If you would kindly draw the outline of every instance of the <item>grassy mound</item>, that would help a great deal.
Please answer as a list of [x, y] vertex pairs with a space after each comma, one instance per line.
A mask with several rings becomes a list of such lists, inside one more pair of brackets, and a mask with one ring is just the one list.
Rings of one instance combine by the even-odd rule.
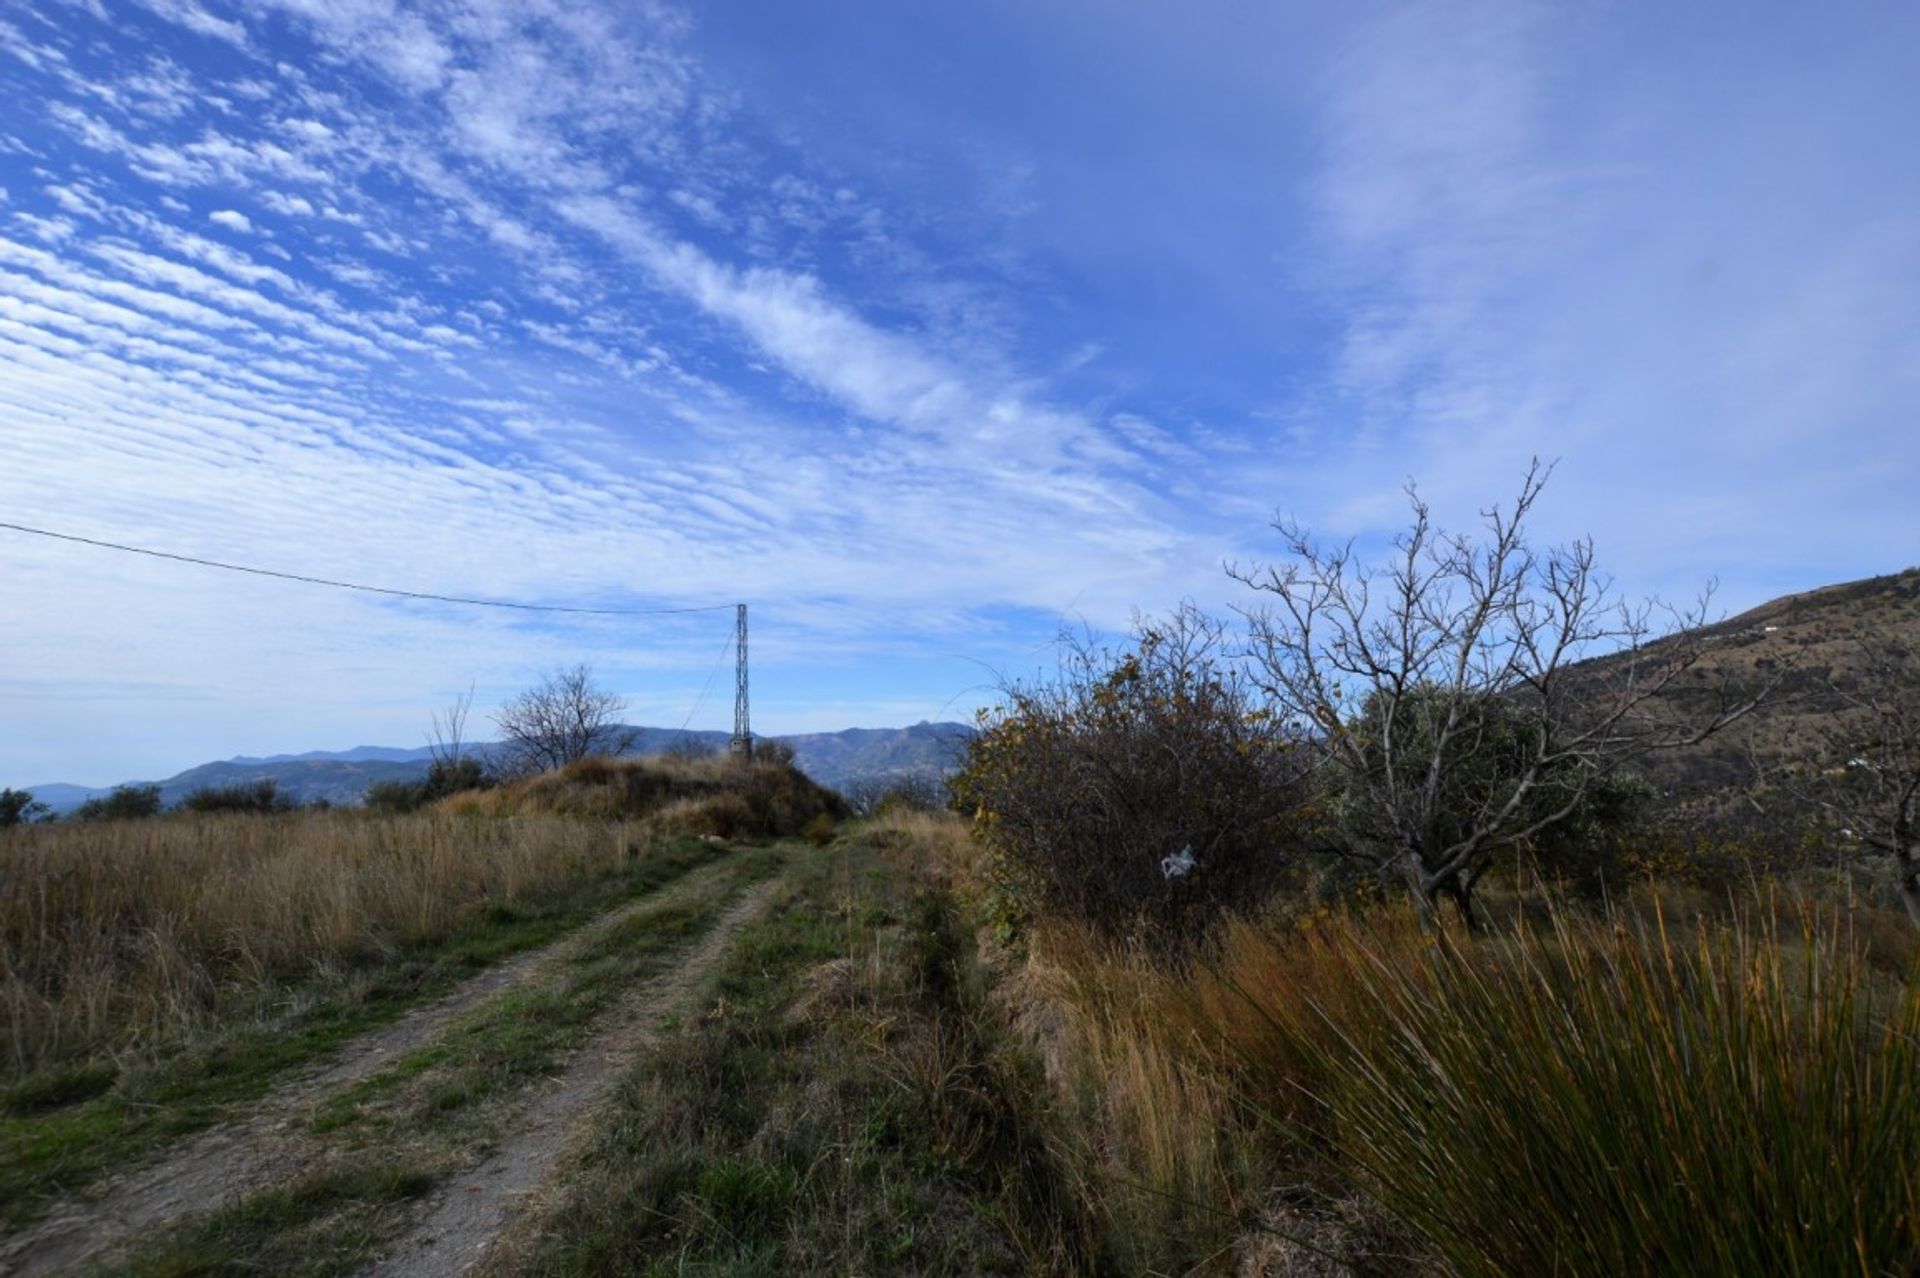
[[629, 758], [588, 758], [559, 769], [490, 789], [453, 795], [440, 803], [441, 811], [488, 816], [559, 815], [608, 819], [654, 818], [667, 833], [712, 835], [725, 838], [790, 836], [821, 816], [837, 821], [848, 813], [839, 795], [816, 784], [788, 763], [760, 761], [745, 764], [723, 755], [689, 760], [665, 755]]

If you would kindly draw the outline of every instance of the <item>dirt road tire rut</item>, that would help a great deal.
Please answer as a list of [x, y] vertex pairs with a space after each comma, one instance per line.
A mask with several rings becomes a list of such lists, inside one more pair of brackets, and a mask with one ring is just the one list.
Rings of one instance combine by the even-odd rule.
[[664, 1017], [687, 1009], [742, 927], [765, 907], [778, 883], [778, 879], [758, 884], [724, 914], [673, 970], [645, 984], [613, 1019], [612, 1027], [574, 1057], [563, 1074], [531, 1104], [515, 1131], [480, 1164], [450, 1180], [430, 1197], [426, 1216], [365, 1273], [365, 1278], [455, 1278], [481, 1265], [527, 1195], [543, 1183], [561, 1155], [583, 1134], [582, 1119], [598, 1110], [600, 1100], [654, 1038]]
[[322, 1064], [286, 1081], [240, 1117], [191, 1138], [137, 1170], [53, 1209], [37, 1224], [0, 1243], [0, 1278], [27, 1278], [77, 1272], [116, 1247], [192, 1213], [223, 1205], [283, 1178], [301, 1145], [304, 1120], [322, 1100], [430, 1041], [434, 1035], [467, 1012], [517, 986], [595, 936], [681, 892], [697, 873], [618, 907], [559, 938], [488, 969], [454, 991], [409, 1012], [390, 1025], [354, 1041]]

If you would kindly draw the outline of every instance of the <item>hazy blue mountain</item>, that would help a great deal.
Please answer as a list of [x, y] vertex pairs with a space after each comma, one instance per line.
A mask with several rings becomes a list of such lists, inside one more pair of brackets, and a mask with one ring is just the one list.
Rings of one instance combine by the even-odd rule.
[[46, 804], [55, 811], [63, 813], [77, 807], [88, 799], [108, 793], [107, 788], [97, 788], [61, 783], [46, 784], [21, 787], [34, 795], [37, 800]]
[[225, 762], [240, 765], [273, 765], [302, 762], [413, 762], [431, 759], [431, 747], [405, 748], [374, 746], [360, 746], [344, 751], [317, 751], [261, 757], [237, 756]]
[[[370, 785], [385, 781], [410, 781], [424, 777], [431, 759], [430, 748], [363, 746], [343, 751], [315, 751], [266, 757], [241, 756], [200, 765], [159, 782], [163, 803], [172, 806], [196, 789], [249, 785], [271, 778], [284, 796], [299, 804], [324, 800], [341, 806], [359, 803]], [[962, 723], [920, 723], [907, 728], [849, 729], [834, 733], [802, 734], [780, 738], [794, 747], [796, 764], [816, 782], [840, 789], [859, 779], [872, 777], [945, 776], [954, 769], [972, 729]], [[632, 726], [618, 731], [636, 734], [631, 753], [656, 754], [678, 747], [723, 751], [729, 742], [727, 733]], [[52, 783], [26, 788], [55, 811], [63, 814], [112, 788]], [[499, 743], [477, 743], [470, 751], [485, 758], [499, 753]]]

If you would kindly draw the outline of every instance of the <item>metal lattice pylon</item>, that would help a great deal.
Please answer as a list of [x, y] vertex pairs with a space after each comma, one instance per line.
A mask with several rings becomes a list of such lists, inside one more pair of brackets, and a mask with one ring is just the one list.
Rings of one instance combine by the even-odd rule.
[[730, 745], [731, 754], [749, 760], [752, 756], [752, 739], [749, 711], [749, 684], [747, 604], [737, 604], [736, 619], [736, 687], [734, 727]]

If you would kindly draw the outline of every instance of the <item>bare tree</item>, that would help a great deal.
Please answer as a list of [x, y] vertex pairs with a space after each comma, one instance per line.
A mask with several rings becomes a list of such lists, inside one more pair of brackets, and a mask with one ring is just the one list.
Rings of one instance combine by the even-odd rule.
[[625, 699], [596, 685], [590, 666], [579, 664], [554, 670], [535, 687], [516, 696], [493, 717], [504, 737], [509, 771], [527, 773], [562, 767], [593, 754], [619, 754], [632, 746], [637, 734], [618, 727], [618, 716], [626, 707]]
[[[1538, 550], [1527, 540], [1526, 523], [1551, 470], [1535, 461], [1509, 511], [1484, 510], [1484, 538], [1440, 531], [1411, 484], [1412, 523], [1382, 567], [1358, 562], [1352, 543], [1326, 547], [1293, 521], [1277, 522], [1290, 559], [1284, 566], [1229, 572], [1275, 601], [1248, 612], [1255, 677], [1296, 732], [1315, 745], [1348, 817], [1344, 851], [1370, 860], [1383, 878], [1404, 877], [1426, 917], [1442, 895], [1453, 901], [1471, 928], [1473, 888], [1501, 852], [1520, 849], [1578, 815], [1604, 780], [1648, 753], [1699, 741], [1749, 711], [1763, 693], [1737, 694], [1733, 680], [1682, 679], [1700, 660], [1707, 639], [1699, 634], [1712, 590], [1687, 611], [1622, 601], [1596, 568], [1591, 540]], [[1609, 657], [1582, 668], [1585, 657]]]
[[458, 768], [466, 754], [465, 729], [474, 699], [474, 690], [471, 684], [465, 693], [456, 695], [448, 708], [432, 711], [429, 733], [429, 748], [433, 763], [450, 768]]
[[1920, 928], [1920, 660], [1907, 651], [1861, 651], [1853, 671], [1829, 673], [1823, 698], [1831, 712], [1813, 742], [1812, 757], [1774, 770], [1773, 777], [1789, 794], [1815, 810], [1841, 835], [1891, 859], [1901, 899], [1913, 924]]

